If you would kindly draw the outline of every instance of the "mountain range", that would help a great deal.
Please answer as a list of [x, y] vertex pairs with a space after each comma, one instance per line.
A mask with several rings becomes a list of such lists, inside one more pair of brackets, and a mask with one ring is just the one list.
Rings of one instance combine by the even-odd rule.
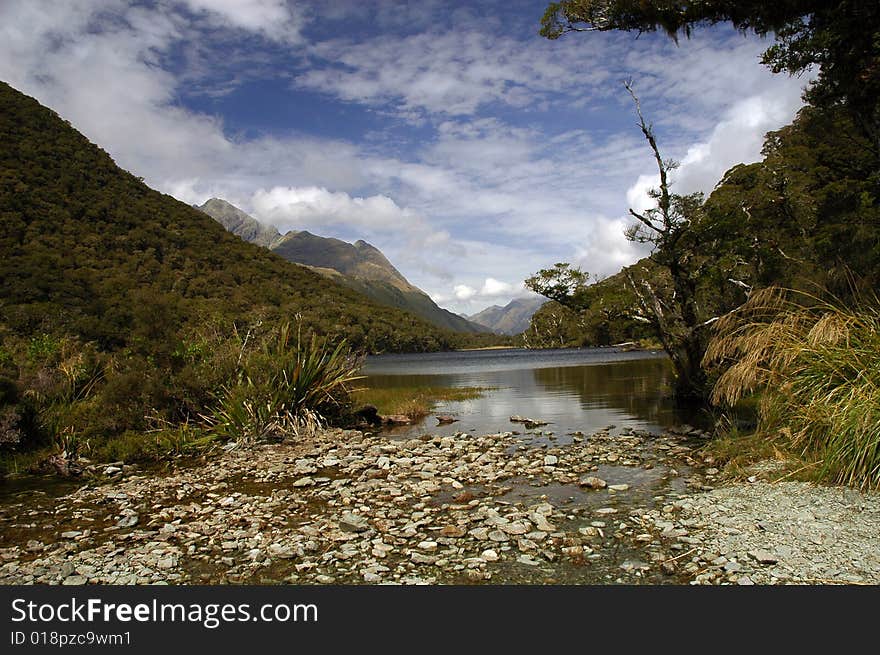
[[408, 282], [378, 249], [363, 240], [358, 240], [353, 244], [334, 238], [318, 236], [307, 231], [289, 231], [283, 234], [273, 227], [264, 224], [223, 199], [212, 198], [197, 208], [212, 217], [232, 233], [244, 240], [268, 249], [289, 261], [309, 268], [317, 273], [349, 287], [382, 304], [409, 311], [439, 327], [456, 331], [473, 333], [490, 331], [486, 326], [469, 321], [465, 318], [437, 306], [426, 293]]
[[506, 335], [515, 335], [520, 334], [529, 328], [531, 318], [535, 313], [547, 300], [541, 297], [515, 299], [503, 307], [496, 305], [491, 306], [477, 313], [467, 317], [469, 321], [490, 329], [496, 333]]

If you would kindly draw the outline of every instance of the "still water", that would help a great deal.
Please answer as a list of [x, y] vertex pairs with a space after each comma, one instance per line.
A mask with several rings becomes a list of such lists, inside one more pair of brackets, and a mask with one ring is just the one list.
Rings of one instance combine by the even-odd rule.
[[[523, 429], [509, 421], [510, 415], [519, 415], [550, 422], [541, 430], [554, 432], [558, 443], [564, 443], [566, 433], [581, 431], [587, 434], [604, 427], [643, 429], [654, 432], [685, 422], [699, 422], [699, 417], [681, 415], [674, 407], [671, 398], [672, 369], [668, 359], [662, 352], [637, 351], [627, 352], [612, 348], [589, 348], [556, 350], [525, 350], [513, 349], [374, 356], [367, 359], [363, 372], [367, 377], [365, 385], [376, 388], [403, 387], [490, 387], [479, 399], [440, 403], [432, 415], [419, 424], [396, 431], [406, 436], [427, 432], [443, 435], [464, 432], [484, 434]], [[456, 423], [438, 426], [433, 414], [450, 414], [459, 419]]]

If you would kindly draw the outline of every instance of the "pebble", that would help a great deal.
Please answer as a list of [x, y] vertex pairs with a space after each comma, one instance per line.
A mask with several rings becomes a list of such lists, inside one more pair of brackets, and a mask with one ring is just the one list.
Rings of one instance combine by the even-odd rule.
[[480, 557], [487, 562], [494, 562], [499, 560], [499, 556], [497, 552], [493, 549], [487, 549], [482, 552]]

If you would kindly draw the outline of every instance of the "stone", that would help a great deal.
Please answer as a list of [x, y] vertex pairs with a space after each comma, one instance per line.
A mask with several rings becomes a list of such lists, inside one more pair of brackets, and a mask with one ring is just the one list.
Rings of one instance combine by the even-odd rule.
[[88, 581], [87, 577], [80, 575], [72, 575], [67, 577], [62, 581], [62, 585], [67, 586], [81, 585], [85, 585]]
[[778, 558], [767, 550], [757, 549], [748, 552], [749, 556], [756, 560], [758, 563], [768, 565], [778, 563]]
[[409, 425], [412, 421], [408, 416], [404, 415], [396, 414], [398, 415], [390, 415], [380, 416], [383, 423], [394, 425]]
[[530, 566], [538, 566], [540, 563], [540, 561], [535, 559], [529, 555], [523, 554], [516, 559], [518, 563]]
[[578, 484], [582, 487], [590, 489], [601, 489], [606, 487], [607, 485], [606, 481], [602, 479], [595, 476], [585, 476], [580, 478]]
[[625, 492], [630, 488], [628, 484], [615, 484], [613, 485], [608, 485], [609, 491], [618, 492]]
[[84, 533], [81, 531], [67, 531], [61, 533], [61, 537], [65, 539], [74, 539], [82, 535]]
[[558, 457], [554, 455], [546, 455], [543, 460], [544, 466], [556, 466], [558, 463]]
[[456, 538], [462, 537], [467, 534], [465, 529], [459, 526], [454, 526], [451, 525], [443, 527], [440, 531], [440, 535], [445, 537]]
[[481, 558], [487, 562], [495, 562], [500, 559], [498, 553], [493, 549], [486, 549], [481, 554]]
[[268, 548], [267, 551], [270, 557], [274, 557], [282, 559], [291, 559], [297, 556], [296, 552], [289, 546], [276, 543], [272, 543]]
[[547, 520], [543, 514], [533, 513], [530, 517], [538, 531], [547, 532], [556, 532], [556, 527]]
[[410, 554], [410, 560], [417, 564], [435, 564], [438, 558], [431, 556], [425, 555], [417, 551], [412, 551]]
[[603, 516], [610, 515], [618, 513], [618, 511], [616, 508], [608, 507], [603, 508], [595, 509], [594, 513], [598, 515]]
[[346, 511], [342, 513], [341, 519], [338, 524], [340, 529], [344, 531], [358, 533], [365, 532], [370, 529], [367, 519], [362, 516]]
[[508, 534], [513, 535], [521, 535], [526, 534], [529, 530], [528, 526], [521, 522], [513, 522], [500, 526], [501, 530]]
[[293, 482], [292, 486], [297, 488], [301, 488], [315, 485], [315, 482], [313, 478], [308, 476], [300, 478]]
[[123, 528], [127, 528], [135, 526], [138, 522], [139, 518], [137, 514], [131, 514], [122, 517], [116, 524], [116, 527]]

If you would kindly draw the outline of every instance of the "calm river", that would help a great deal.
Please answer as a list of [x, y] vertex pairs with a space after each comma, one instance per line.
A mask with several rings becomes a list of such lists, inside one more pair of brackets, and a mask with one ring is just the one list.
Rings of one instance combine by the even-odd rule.
[[[696, 423], [699, 417], [678, 415], [671, 401], [672, 369], [663, 352], [623, 351], [612, 348], [586, 348], [557, 350], [528, 350], [512, 349], [373, 356], [367, 359], [363, 372], [367, 376], [366, 385], [376, 388], [401, 387], [489, 387], [481, 397], [473, 400], [441, 403], [430, 417], [421, 423], [398, 431], [406, 435], [427, 431], [438, 434], [465, 432], [484, 434], [523, 428], [508, 421], [511, 415], [519, 415], [550, 422], [543, 430], [555, 432], [561, 444], [568, 432], [581, 431], [587, 434], [610, 425], [657, 431], [684, 422]], [[433, 414], [451, 414], [460, 420], [456, 423], [438, 426]]]

